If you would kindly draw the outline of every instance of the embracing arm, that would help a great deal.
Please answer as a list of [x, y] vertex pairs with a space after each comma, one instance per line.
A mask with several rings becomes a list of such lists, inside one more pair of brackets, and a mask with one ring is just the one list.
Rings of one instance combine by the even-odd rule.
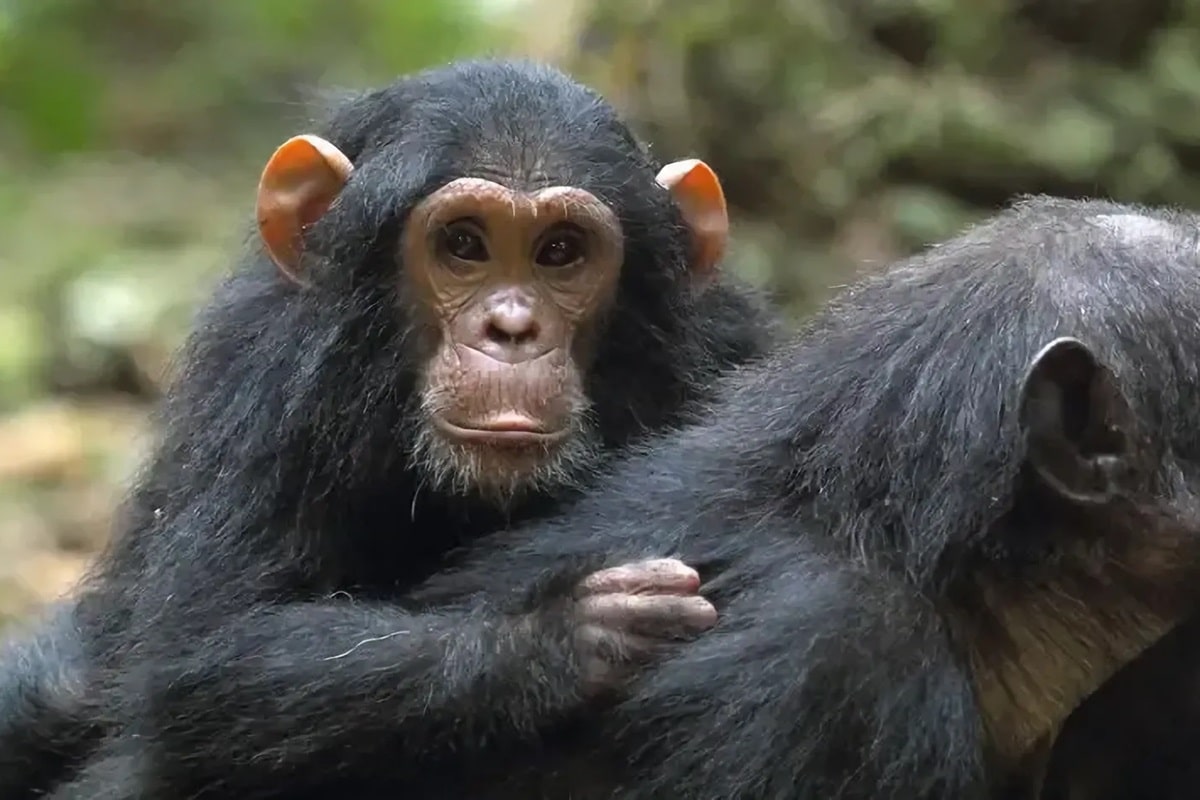
[[539, 588], [522, 609], [508, 614], [486, 605], [410, 615], [393, 605], [332, 600], [256, 606], [198, 637], [175, 635], [161, 625], [144, 639], [125, 692], [144, 755], [137, 780], [153, 782], [147, 791], [175, 797], [212, 789], [254, 796], [258, 792], [303, 791], [318, 786], [411, 784], [424, 771], [530, 738], [626, 677], [627, 670], [655, 653], [657, 641], [696, 633], [715, 623], [715, 610], [695, 593], [699, 577], [678, 562], [656, 561], [593, 573], [578, 581], [572, 572]]
[[131, 691], [141, 734], [154, 742], [156, 767], [181, 779], [193, 770], [197, 789], [212, 785], [249, 790], [268, 784], [278, 789], [293, 781], [302, 786], [338, 767], [355, 770], [361, 778], [384, 763], [392, 771], [444, 753], [483, 746], [498, 733], [511, 738], [532, 732], [582, 700], [579, 666], [565, 615], [506, 616], [483, 609], [432, 614], [407, 614], [389, 605], [330, 601], [259, 607], [241, 615], [176, 655], [160, 647], [141, 661]]

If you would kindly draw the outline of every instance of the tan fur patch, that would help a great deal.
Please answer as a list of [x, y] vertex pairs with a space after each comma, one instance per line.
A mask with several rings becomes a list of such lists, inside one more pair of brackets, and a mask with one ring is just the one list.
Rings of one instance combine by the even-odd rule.
[[[1042, 742], [1053, 736], [1068, 714], [1109, 677], [1172, 628], [1177, 619], [1165, 616], [1129, 597], [1108, 599], [1099, 607], [1057, 585], [1029, 587], [1016, 602], [1001, 602], [992, 606], [995, 623], [1001, 626], [1009, 643], [1000, 653], [988, 647], [972, 648], [971, 665], [989, 743], [1002, 763], [1015, 763], [1025, 759]], [[1006, 592], [996, 586], [985, 589], [990, 601], [1002, 601]]]
[[1082, 545], [1063, 560], [1011, 574], [985, 574], [977, 579], [971, 592], [975, 613], [962, 617], [957, 631], [964, 636], [991, 759], [1001, 773], [1024, 772], [1040, 763], [1066, 717], [1091, 693], [1196, 608], [1200, 598], [1200, 582], [1196, 578], [1197, 552], [1191, 537], [1171, 536], [1169, 532], [1143, 530], [1139, 537], [1150, 542], [1123, 548], [1121, 552]]

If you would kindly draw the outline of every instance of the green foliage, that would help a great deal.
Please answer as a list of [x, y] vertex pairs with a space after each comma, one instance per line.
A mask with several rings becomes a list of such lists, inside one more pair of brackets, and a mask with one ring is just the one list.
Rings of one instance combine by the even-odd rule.
[[254, 129], [279, 110], [262, 107], [264, 96], [291, 103], [298, 88], [320, 81], [370, 82], [479, 50], [496, 37], [467, 0], [9, 0], [0, 11], [0, 106], [5, 109], [4, 123], [23, 146], [44, 157], [105, 147], [154, 153], [192, 150], [206, 143], [218, 151], [244, 128]]
[[1022, 192], [1109, 196], [1127, 201], [1200, 207], [1200, 0], [973, 0], [621, 0], [588, 1], [578, 69], [622, 101], [664, 154], [700, 154], [719, 169], [735, 214], [784, 231], [771, 250], [776, 268], [770, 281], [802, 310], [845, 274], [952, 234]]

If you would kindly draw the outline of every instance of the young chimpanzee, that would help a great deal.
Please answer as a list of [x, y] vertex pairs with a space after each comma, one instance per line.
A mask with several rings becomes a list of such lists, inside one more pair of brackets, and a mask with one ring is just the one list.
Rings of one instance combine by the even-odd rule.
[[[256, 247], [200, 319], [162, 409], [160, 441], [124, 510], [116, 533], [72, 608], [7, 662], [0, 728], [21, 750], [0, 753], [7, 799], [51, 780], [74, 732], [94, 736], [93, 721], [121, 727], [148, 755], [128, 766], [124, 788], [88, 788], [88, 776], [62, 790], [76, 796], [181, 797], [212, 790], [234, 797], [299, 796], [319, 784], [373, 786], [379, 776], [404, 775], [419, 785], [438, 765], [526, 738], [602, 699], [626, 670], [658, 652], [656, 646], [709, 628], [716, 613], [697, 593], [697, 574], [678, 561], [654, 559], [566, 584], [527, 580], [536, 611], [516, 620], [484, 604], [428, 610], [406, 600], [407, 590], [447, 564], [454, 548], [511, 523], [543, 514], [578, 491], [616, 450], [683, 420], [721, 372], [759, 356], [774, 338], [775, 321], [754, 293], [717, 280], [727, 229], [724, 198], [714, 174], [698, 160], [660, 166], [598, 95], [551, 68], [520, 62], [464, 62], [414, 75], [345, 102], [321, 133], [289, 139], [269, 160], [259, 185]], [[638, 652], [614, 643], [643, 642]]]
[[519, 612], [521, 583], [569, 564], [580, 573], [653, 556], [678, 558], [697, 569], [721, 622], [639, 676], [619, 705], [545, 749], [530, 771], [477, 772], [445, 796], [864, 799], [1027, 797], [1035, 792], [1054, 733], [1081, 700], [1198, 606], [1200, 582], [1200, 219], [1110, 203], [1032, 199], [849, 290], [812, 321], [794, 344], [732, 379], [708, 419], [648, 446], [560, 517], [479, 541], [455, 570], [439, 573], [413, 595], [430, 603], [480, 595]]

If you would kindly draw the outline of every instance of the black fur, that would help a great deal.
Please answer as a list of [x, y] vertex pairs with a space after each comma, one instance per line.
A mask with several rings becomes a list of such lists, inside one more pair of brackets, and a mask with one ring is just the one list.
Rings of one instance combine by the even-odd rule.
[[0, 785], [4, 797], [23, 798], [60, 777], [63, 765], [86, 755], [88, 747], [103, 731], [88, 710], [88, 669], [83, 642], [76, 623], [73, 603], [60, 603], [50, 609], [48, 614], [23, 628], [19, 635], [11, 636], [0, 651], [0, 764]]
[[[579, 463], [566, 483], [498, 509], [480, 497], [435, 494], [411, 459], [417, 370], [407, 309], [396, 291], [396, 246], [406, 213], [429, 191], [462, 174], [501, 179], [516, 187], [569, 184], [586, 188], [612, 206], [624, 228], [626, 252], [619, 293], [586, 382], [604, 459], [650, 432], [679, 423], [722, 371], [760, 355], [774, 336], [774, 321], [754, 294], [724, 283], [697, 293], [688, 274], [689, 234], [668, 192], [654, 182], [659, 165], [600, 97], [552, 69], [527, 63], [469, 62], [424, 72], [346, 101], [318, 133], [337, 145], [357, 166], [339, 200], [306, 235], [315, 287], [305, 292], [283, 281], [257, 245], [199, 318], [161, 412], [161, 441], [127, 502], [117, 533], [78, 597], [76, 615], [85, 648], [76, 663], [96, 701], [89, 712], [137, 744], [139, 757], [98, 761], [63, 796], [94, 797], [305, 796], [318, 785], [340, 790], [394, 778], [422, 783], [440, 764], [534, 733], [579, 706], [574, 657], [563, 628], [548, 619], [537, 636], [516, 628], [485, 603], [428, 610], [406, 600], [407, 590], [444, 566], [453, 548], [518, 520], [540, 516], [577, 491], [603, 462]], [[23, 656], [5, 660], [11, 680], [47, 688], [52, 697], [7, 707], [14, 762], [32, 767], [0, 790], [11, 799], [53, 771], [63, 732], [36, 739], [46, 720], [21, 710], [58, 702], [47, 678], [63, 667], [51, 647], [26, 642]], [[54, 731], [91, 731], [86, 714], [64, 714]]]
[[[985, 798], [1037, 784], [1036, 749], [1055, 730], [1049, 723], [1017, 758], [1001, 750], [1006, 731], [984, 729], [979, 670], [1003, 669], [993, 696], [1016, 705], [1020, 725], [1044, 711], [1058, 719], [1141, 645], [1142, 618], [1167, 625], [1195, 600], [1200, 476], [1200, 224], [1196, 217], [1111, 204], [1035, 198], [852, 289], [812, 321], [793, 345], [733, 378], [706, 421], [648, 446], [561, 517], [478, 541], [460, 568], [434, 576], [415, 596], [442, 604], [480, 593], [491, 599], [568, 563], [582, 571], [648, 556], [676, 556], [699, 570], [722, 623], [646, 673], [615, 712], [557, 736], [524, 771], [513, 762], [480, 771], [442, 791], [457, 797], [850, 799]], [[1044, 346], [1061, 336], [1078, 337], [1113, 372], [1134, 413], [1125, 465], [1148, 464], [1141, 472], [1122, 473], [1115, 496], [1090, 505], [1054, 495], [1032, 473], [1034, 451], [1020, 417], [1033, 363]], [[1087, 421], [1088, 407], [1073, 407], [1063, 383], [1066, 425]], [[1061, 676], [1027, 661], [1045, 650]]]

